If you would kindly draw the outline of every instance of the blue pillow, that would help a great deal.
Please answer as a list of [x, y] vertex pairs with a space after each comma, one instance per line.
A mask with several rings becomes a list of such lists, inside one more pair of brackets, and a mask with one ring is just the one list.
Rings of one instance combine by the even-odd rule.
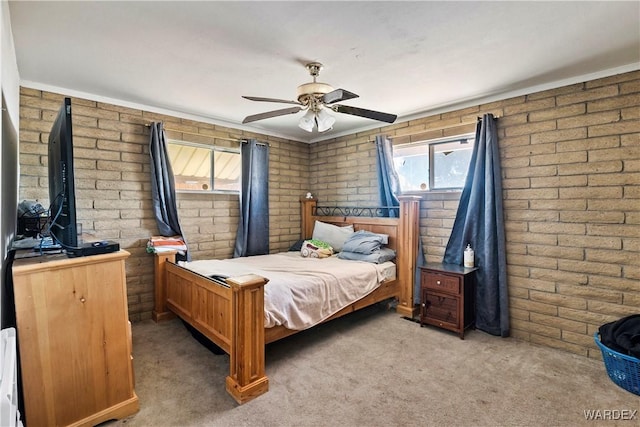
[[389, 248], [380, 248], [379, 250], [373, 253], [369, 254], [364, 254], [353, 252], [343, 251], [337, 254], [337, 258], [348, 260], [364, 261], [379, 264], [394, 259], [396, 255], [395, 251]]
[[291, 246], [288, 251], [293, 251], [297, 252], [301, 251], [303, 243], [304, 243], [305, 239], [300, 239]]
[[371, 254], [379, 250], [384, 245], [388, 244], [388, 235], [375, 233], [365, 230], [360, 230], [349, 236], [342, 248], [343, 251], [353, 252], [363, 254]]

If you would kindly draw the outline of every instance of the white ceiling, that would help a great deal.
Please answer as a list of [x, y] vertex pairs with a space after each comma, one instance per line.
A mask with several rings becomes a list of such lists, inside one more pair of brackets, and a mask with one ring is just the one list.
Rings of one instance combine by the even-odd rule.
[[10, 1], [10, 15], [22, 85], [120, 104], [298, 140], [313, 142], [387, 124], [335, 112], [337, 120], [332, 131], [308, 133], [296, 127], [301, 113], [240, 125], [245, 116], [283, 108], [291, 105], [244, 100], [242, 95], [295, 100], [297, 86], [312, 80], [303, 64], [314, 60], [325, 64], [318, 80], [361, 96], [342, 104], [397, 114], [398, 122], [470, 105], [640, 68], [640, 1], [613, 2], [415, 2], [317, 1], [275, 2], [180, 2], [158, 1], [124, 2], [54, 2]]

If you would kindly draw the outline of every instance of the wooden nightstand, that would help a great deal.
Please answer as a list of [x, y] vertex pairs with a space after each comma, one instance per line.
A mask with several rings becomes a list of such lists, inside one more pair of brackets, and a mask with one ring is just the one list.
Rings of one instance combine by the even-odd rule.
[[478, 268], [466, 268], [458, 265], [437, 263], [427, 263], [427, 266], [421, 267], [421, 291], [420, 322], [421, 326], [428, 324], [450, 330], [458, 333], [460, 338], [464, 340], [464, 331], [475, 324], [475, 272]]

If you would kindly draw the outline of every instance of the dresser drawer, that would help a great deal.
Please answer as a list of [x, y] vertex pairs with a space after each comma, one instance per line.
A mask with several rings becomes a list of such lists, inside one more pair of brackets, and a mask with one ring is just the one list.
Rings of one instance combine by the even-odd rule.
[[450, 292], [457, 295], [461, 293], [461, 281], [459, 277], [430, 272], [423, 272], [423, 284], [426, 288], [431, 289], [438, 291]]
[[454, 327], [458, 326], [458, 321], [459, 317], [458, 314], [459, 298], [431, 293], [426, 293], [424, 303], [424, 314], [427, 319], [447, 323]]

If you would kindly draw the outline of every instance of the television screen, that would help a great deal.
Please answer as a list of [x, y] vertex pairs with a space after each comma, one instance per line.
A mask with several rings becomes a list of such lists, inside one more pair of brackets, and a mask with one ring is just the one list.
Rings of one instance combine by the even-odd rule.
[[53, 242], [61, 245], [63, 249], [72, 250], [77, 247], [77, 235], [73, 153], [71, 107], [71, 98], [65, 98], [51, 129], [48, 144], [48, 171], [51, 227], [50, 231]]

